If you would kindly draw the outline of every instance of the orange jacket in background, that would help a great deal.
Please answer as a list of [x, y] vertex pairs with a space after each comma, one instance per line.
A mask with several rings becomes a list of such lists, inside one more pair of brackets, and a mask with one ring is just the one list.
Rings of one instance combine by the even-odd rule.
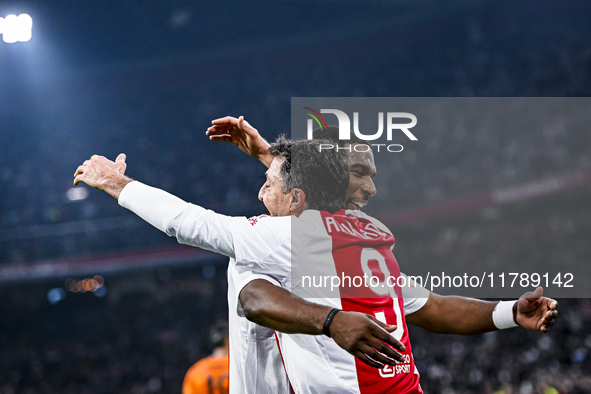
[[201, 360], [196, 363], [188, 370], [183, 383], [182, 394], [227, 394], [229, 391], [229, 383], [228, 379], [229, 367], [229, 360], [228, 355], [212, 355]]

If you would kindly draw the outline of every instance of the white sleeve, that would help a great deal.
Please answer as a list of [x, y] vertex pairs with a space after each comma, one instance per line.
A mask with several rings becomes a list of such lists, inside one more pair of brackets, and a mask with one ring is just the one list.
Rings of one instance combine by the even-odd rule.
[[404, 314], [407, 315], [411, 314], [417, 311], [423, 307], [428, 300], [430, 293], [427, 289], [418, 284], [410, 277], [401, 272], [399, 276], [406, 278], [405, 285], [406, 286], [402, 286], [402, 293], [404, 301]]
[[243, 217], [228, 217], [186, 202], [179, 198], [162, 190], [148, 186], [137, 181], [133, 181], [125, 186], [121, 192], [118, 202], [121, 206], [130, 210], [155, 227], [171, 236], [175, 236], [179, 243], [195, 246], [223, 254], [230, 257], [236, 256], [232, 233], [234, 228], [238, 228], [249, 222]]

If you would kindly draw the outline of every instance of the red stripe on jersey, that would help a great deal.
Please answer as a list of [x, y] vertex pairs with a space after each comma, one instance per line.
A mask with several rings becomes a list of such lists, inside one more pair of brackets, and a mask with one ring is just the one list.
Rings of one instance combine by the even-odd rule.
[[[276, 339], [276, 342], [280, 355], [284, 369], [284, 370], [287, 376], [287, 370], [286, 372], [285, 364], [282, 353], [280, 344], [277, 333], [275, 330], [274, 335]], [[288, 381], [290, 392], [289, 390], [289, 394], [295, 394], [295, 393], [288, 376]]]
[[[351, 282], [342, 279], [340, 289], [342, 310], [367, 313], [390, 325], [398, 325], [395, 334], [406, 347], [405, 355], [407, 362], [380, 369], [372, 368], [355, 357], [357, 376], [360, 393], [364, 394], [401, 393], [423, 393], [419, 383], [419, 376], [415, 372], [415, 366], [411, 351], [411, 346], [404, 315], [404, 302], [401, 289], [395, 282], [393, 288], [388, 286], [386, 280], [389, 276], [394, 281], [400, 276], [399, 266], [390, 248], [394, 243], [394, 236], [379, 229], [368, 219], [351, 215], [347, 216], [341, 211], [332, 216], [326, 212], [321, 212], [322, 219], [328, 234], [332, 237], [332, 250], [336, 271], [340, 278], [351, 278]], [[368, 284], [372, 276], [377, 277], [382, 286], [376, 286], [374, 291]], [[353, 277], [362, 278], [366, 277], [360, 287]]]

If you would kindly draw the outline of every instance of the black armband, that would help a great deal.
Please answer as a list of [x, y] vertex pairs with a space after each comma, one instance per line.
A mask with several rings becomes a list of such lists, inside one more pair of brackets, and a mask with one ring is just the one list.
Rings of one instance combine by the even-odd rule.
[[330, 337], [330, 334], [329, 329], [333, 319], [337, 312], [341, 311], [341, 310], [337, 308], [333, 308], [329, 313], [326, 318], [323, 328], [323, 334], [329, 337]]

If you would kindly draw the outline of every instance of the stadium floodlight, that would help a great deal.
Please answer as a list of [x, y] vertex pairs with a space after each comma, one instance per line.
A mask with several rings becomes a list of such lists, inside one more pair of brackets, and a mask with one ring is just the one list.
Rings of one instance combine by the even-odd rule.
[[27, 14], [20, 14], [19, 16], [13, 15], [9, 15], [4, 18], [0, 18], [0, 33], [3, 37], [3, 41], [7, 43], [25, 42], [30, 40], [32, 36], [32, 18]]
[[69, 189], [68, 189], [66, 193], [66, 197], [71, 201], [78, 201], [86, 199], [88, 197], [89, 193], [87, 189], [83, 187], [74, 187]]

